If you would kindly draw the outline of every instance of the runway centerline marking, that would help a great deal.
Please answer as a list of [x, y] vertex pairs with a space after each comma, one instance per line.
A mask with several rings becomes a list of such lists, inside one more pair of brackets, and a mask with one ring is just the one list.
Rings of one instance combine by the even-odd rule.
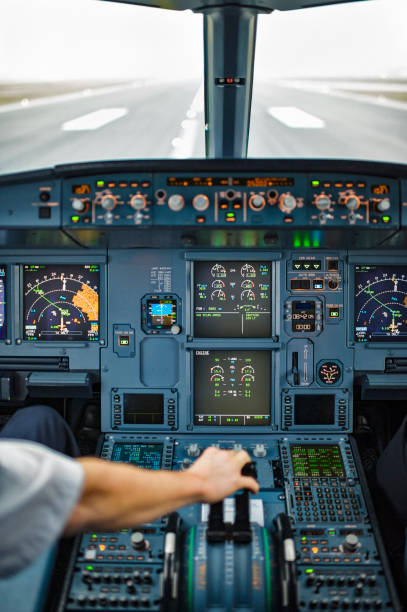
[[95, 130], [100, 128], [107, 124], [112, 122], [128, 114], [128, 108], [105, 108], [81, 116], [69, 121], [63, 123], [61, 127], [63, 131], [80, 131]]
[[296, 107], [284, 106], [280, 107], [269, 107], [267, 111], [269, 115], [276, 119], [288, 127], [293, 128], [320, 129], [325, 128], [325, 123], [323, 120]]

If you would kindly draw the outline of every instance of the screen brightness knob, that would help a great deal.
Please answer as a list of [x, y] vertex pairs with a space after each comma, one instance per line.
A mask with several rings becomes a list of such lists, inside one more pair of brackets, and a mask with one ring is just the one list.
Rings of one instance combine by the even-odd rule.
[[168, 199], [168, 205], [170, 209], [176, 212], [180, 211], [184, 207], [185, 203], [183, 196], [179, 194], [172, 194]]

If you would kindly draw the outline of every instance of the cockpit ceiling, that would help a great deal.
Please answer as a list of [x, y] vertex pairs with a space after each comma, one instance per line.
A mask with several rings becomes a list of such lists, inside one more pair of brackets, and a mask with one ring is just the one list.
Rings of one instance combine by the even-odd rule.
[[100, 0], [107, 1], [120, 2], [130, 4], [140, 5], [173, 10], [188, 10], [199, 11], [206, 8], [235, 5], [258, 8], [260, 12], [269, 12], [273, 10], [278, 10], [282, 11], [336, 4], [351, 2], [370, 1], [368, 0]]

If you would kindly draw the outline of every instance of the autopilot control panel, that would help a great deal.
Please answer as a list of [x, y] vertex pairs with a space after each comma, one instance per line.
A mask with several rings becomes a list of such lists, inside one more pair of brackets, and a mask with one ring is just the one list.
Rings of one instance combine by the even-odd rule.
[[89, 532], [79, 538], [67, 572], [59, 611], [100, 610], [322, 610], [327, 609], [400, 610], [353, 433], [359, 400], [355, 391], [363, 383], [363, 392], [402, 384], [407, 351], [406, 169], [396, 166], [313, 162], [301, 169], [298, 161], [237, 162], [202, 160], [149, 164], [60, 167], [39, 176], [16, 176], [0, 180], [0, 221], [4, 221], [4, 243], [0, 250], [0, 400], [28, 401], [30, 397], [88, 398], [100, 403], [102, 433], [97, 452], [103, 460], [133, 464], [146, 469], [185, 470], [210, 446], [250, 453], [249, 473], [257, 477], [261, 490], [256, 497], [244, 490], [214, 506], [195, 504], [147, 525], [129, 525], [113, 533]]

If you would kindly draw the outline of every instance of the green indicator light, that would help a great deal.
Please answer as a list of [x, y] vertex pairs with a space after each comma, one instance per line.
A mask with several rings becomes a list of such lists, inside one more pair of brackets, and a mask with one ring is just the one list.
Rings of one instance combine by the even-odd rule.
[[303, 542], [307, 541], [307, 537], [305, 536], [304, 535], [301, 539]]
[[328, 531], [329, 535], [334, 535], [336, 534], [335, 530], [330, 530]]
[[314, 573], [314, 570], [311, 568], [307, 568], [306, 570], [305, 568], [305, 573], [309, 574]]
[[300, 248], [301, 246], [301, 240], [300, 235], [299, 233], [295, 233], [294, 236], [294, 242], [293, 244], [295, 248]]
[[303, 241], [303, 245], [305, 248], [309, 248], [311, 245], [310, 240], [308, 235], [305, 235]]
[[71, 219], [74, 223], [75, 222], [79, 221], [80, 217], [78, 216], [72, 216]]
[[93, 538], [97, 538], [98, 537], [97, 534], [92, 534], [91, 538], [92, 537]]
[[320, 185], [320, 181], [318, 180], [312, 180], [312, 183], [311, 183], [313, 187], [316, 187]]
[[383, 216], [382, 218], [383, 222], [387, 223], [388, 222], [390, 221], [390, 217], [388, 216]]
[[89, 566], [91, 565], [87, 566], [86, 565], [86, 569], [90, 571], [92, 571], [94, 569], [93, 566]]
[[97, 187], [103, 187], [105, 185], [105, 181], [103, 180], [98, 180], [96, 183]]
[[230, 217], [234, 217], [235, 215], [235, 214], [230, 212], [225, 216]]

